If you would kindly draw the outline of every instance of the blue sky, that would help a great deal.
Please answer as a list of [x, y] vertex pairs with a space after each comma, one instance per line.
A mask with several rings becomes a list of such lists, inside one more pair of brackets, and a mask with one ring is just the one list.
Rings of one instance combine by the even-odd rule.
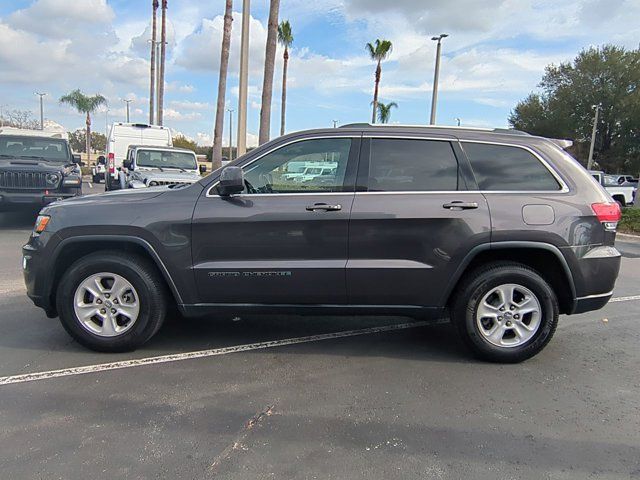
[[[427, 123], [430, 105], [435, 45], [429, 38], [444, 31], [451, 36], [444, 41], [438, 116], [439, 124], [455, 124], [457, 116], [465, 126], [506, 126], [508, 114], [517, 101], [536, 88], [547, 64], [570, 60], [580, 49], [609, 42], [636, 49], [640, 31], [640, 0], [418, 0], [281, 0], [280, 19], [290, 19], [295, 39], [290, 61], [287, 127], [289, 131], [357, 121], [367, 121], [370, 117], [374, 67], [364, 49], [366, 42], [385, 37], [395, 44], [391, 58], [383, 65], [381, 100], [399, 104], [392, 114], [392, 123]], [[97, 112], [93, 127], [103, 131], [106, 120], [124, 120], [124, 98], [132, 98], [132, 121], [147, 120], [149, 71], [148, 51], [150, 0], [6, 0], [0, 3], [0, 38], [4, 39], [0, 55], [0, 104], [3, 109], [39, 110], [35, 91], [45, 91], [45, 116], [70, 130], [83, 126], [84, 118], [56, 101], [61, 95], [75, 88], [109, 98], [109, 113]], [[210, 144], [217, 84], [224, 0], [169, 0], [169, 44], [166, 79], [165, 124], [203, 144]], [[251, 145], [257, 134], [268, 0], [252, 0], [249, 131]], [[235, 0], [227, 106], [236, 109], [241, 0]], [[272, 115], [272, 136], [279, 132], [281, 53], [279, 49]]]

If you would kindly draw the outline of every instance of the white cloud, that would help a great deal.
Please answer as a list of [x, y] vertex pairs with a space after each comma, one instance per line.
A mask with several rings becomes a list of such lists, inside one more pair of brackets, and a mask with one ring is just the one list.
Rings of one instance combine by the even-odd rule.
[[197, 110], [203, 110], [212, 109], [213, 107], [212, 105], [206, 102], [197, 102], [185, 100], [172, 100], [170, 103], [171, 106], [177, 109], [190, 111]]
[[170, 108], [164, 108], [164, 116], [165, 120], [168, 120], [181, 122], [197, 120], [201, 118], [202, 114], [198, 112], [183, 113], [174, 109]]

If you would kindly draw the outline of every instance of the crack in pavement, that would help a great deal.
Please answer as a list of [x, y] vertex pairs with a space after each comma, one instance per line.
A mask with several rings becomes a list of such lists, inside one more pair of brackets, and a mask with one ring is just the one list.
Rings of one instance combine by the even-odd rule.
[[214, 460], [207, 470], [212, 473], [226, 460], [230, 457], [232, 453], [243, 448], [242, 442], [243, 442], [255, 426], [256, 426], [266, 417], [273, 415], [273, 412], [275, 405], [269, 405], [248, 420], [243, 427], [237, 434], [234, 439], [220, 454], [216, 456]]

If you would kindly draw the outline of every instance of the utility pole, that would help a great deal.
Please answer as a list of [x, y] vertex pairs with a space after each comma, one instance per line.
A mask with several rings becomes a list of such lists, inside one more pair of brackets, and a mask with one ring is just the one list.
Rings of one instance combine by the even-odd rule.
[[123, 100], [126, 104], [126, 123], [130, 123], [130, 106], [129, 108], [130, 103], [134, 100], [128, 99], [123, 99]]
[[595, 114], [593, 126], [592, 131], [590, 149], [589, 153], [587, 169], [590, 170], [592, 169], [594, 149], [595, 147], [595, 141], [597, 130], [597, 126], [599, 115], [599, 111], [602, 105], [598, 104], [591, 107], [595, 109]]
[[154, 120], [154, 111], [156, 75], [156, 24], [157, 10], [159, 6], [158, 0], [153, 0], [152, 5], [152, 30], [150, 44], [151, 42], [150, 77], [150, 85], [149, 108], [149, 124], [153, 126]]
[[237, 157], [246, 153], [247, 127], [247, 108], [248, 86], [249, 45], [250, 15], [250, 0], [243, 0], [242, 24], [241, 39], [239, 88], [238, 111], [237, 146]]
[[160, 57], [159, 83], [158, 90], [158, 109], [157, 113], [158, 119], [157, 125], [163, 126], [163, 111], [164, 89], [165, 69], [166, 43], [166, 24], [167, 0], [162, 0], [161, 9], [162, 7], [161, 24], [161, 34]]
[[431, 125], [435, 125], [436, 119], [436, 112], [438, 92], [438, 86], [440, 65], [441, 49], [441, 45], [442, 39], [448, 37], [448, 34], [440, 34], [439, 36], [435, 36], [430, 40], [437, 41], [437, 45], [435, 67], [433, 87], [432, 100], [430, 122]]
[[229, 154], [228, 161], [232, 161], [232, 125], [233, 127], [232, 119], [232, 115], [235, 110], [230, 108], [226, 110], [229, 114]]
[[45, 93], [35, 92], [35, 94], [39, 96], [40, 104], [40, 130], [44, 130], [44, 123], [43, 104], [43, 97], [47, 95], [47, 93]]

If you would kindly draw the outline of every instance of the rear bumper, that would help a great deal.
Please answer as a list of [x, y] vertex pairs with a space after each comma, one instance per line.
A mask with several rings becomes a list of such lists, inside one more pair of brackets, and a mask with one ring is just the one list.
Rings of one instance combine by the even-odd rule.
[[608, 303], [612, 296], [614, 292], [609, 292], [602, 294], [598, 294], [584, 297], [580, 297], [575, 300], [574, 308], [572, 314], [578, 314], [601, 309]]
[[0, 207], [6, 209], [37, 206], [45, 206], [56, 201], [74, 197], [79, 194], [75, 192], [71, 193], [67, 192], [63, 193], [52, 192], [46, 193], [42, 191], [23, 193], [25, 192], [20, 192], [0, 191]]
[[606, 305], [611, 297], [619, 271], [621, 262], [621, 255], [615, 247], [609, 246], [598, 246], [589, 250], [577, 260], [577, 268], [572, 268], [572, 272], [576, 281], [576, 292], [577, 296], [574, 300], [570, 314], [577, 314], [600, 309]]

